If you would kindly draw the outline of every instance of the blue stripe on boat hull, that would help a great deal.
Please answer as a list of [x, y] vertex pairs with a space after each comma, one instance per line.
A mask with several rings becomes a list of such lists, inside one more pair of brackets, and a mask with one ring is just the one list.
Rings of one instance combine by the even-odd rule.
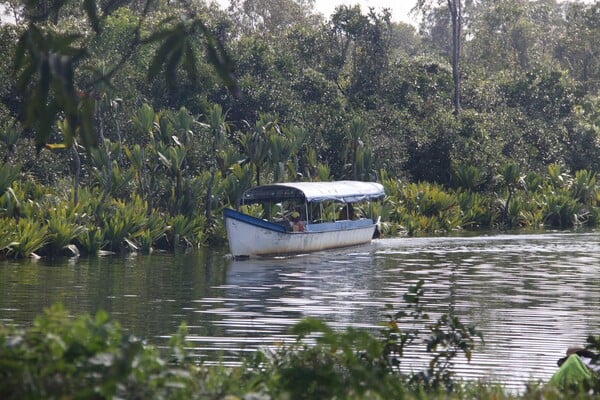
[[252, 225], [277, 232], [287, 232], [284, 226], [266, 221], [261, 219], [250, 216], [228, 208], [224, 208], [224, 218], [231, 218]]
[[371, 240], [375, 227], [373, 220], [365, 219], [351, 221], [347, 220], [309, 225], [306, 232], [292, 232], [280, 225], [255, 218], [238, 212], [234, 210], [226, 209], [224, 213], [231, 253], [236, 258], [260, 255], [271, 255], [294, 254], [310, 252], [333, 248], [337, 248], [367, 243]]

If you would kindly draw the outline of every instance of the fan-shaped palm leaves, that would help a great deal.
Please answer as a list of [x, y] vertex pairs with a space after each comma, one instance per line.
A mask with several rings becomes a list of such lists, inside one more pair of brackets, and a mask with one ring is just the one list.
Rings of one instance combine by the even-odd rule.
[[12, 187], [13, 183], [18, 178], [21, 168], [20, 164], [13, 165], [5, 163], [0, 166], [0, 206], [6, 216], [13, 216], [19, 205], [19, 200]]
[[256, 185], [260, 185], [260, 177], [262, 169], [269, 155], [269, 140], [272, 130], [278, 129], [276, 120], [271, 120], [266, 116], [261, 116], [251, 131], [244, 134], [240, 137], [240, 143], [246, 156], [247, 161], [253, 165], [255, 170], [255, 179]]
[[18, 258], [36, 256], [35, 252], [42, 248], [48, 242], [48, 230], [47, 226], [37, 221], [28, 218], [24, 218], [14, 222], [12, 243], [10, 244], [8, 254]]
[[227, 114], [223, 112], [222, 108], [219, 104], [214, 104], [209, 106], [205, 116], [207, 123], [203, 125], [208, 129], [208, 139], [211, 144], [210, 147], [211, 151], [212, 163], [210, 170], [210, 178], [207, 187], [205, 202], [205, 211], [204, 215], [207, 220], [210, 217], [212, 209], [212, 200], [214, 183], [216, 174], [219, 169], [218, 165], [219, 161], [219, 149], [221, 149], [229, 131], [229, 127], [226, 121]]
[[503, 185], [506, 189], [508, 193], [506, 200], [504, 203], [502, 214], [502, 222], [511, 226], [511, 223], [509, 219], [509, 212], [511, 205], [511, 201], [515, 192], [520, 185], [524, 185], [520, 167], [518, 164], [510, 162], [502, 166], [500, 172], [500, 179]]
[[365, 162], [369, 158], [367, 153], [368, 151], [365, 141], [368, 127], [365, 121], [361, 118], [355, 116], [351, 121], [348, 127], [346, 140], [344, 148], [344, 161], [352, 167], [352, 179], [358, 179], [364, 172], [367, 166]]
[[48, 211], [47, 220], [46, 222], [48, 233], [47, 247], [50, 253], [57, 254], [67, 247], [71, 245], [77, 237], [78, 237], [85, 231], [85, 227], [77, 222], [77, 208], [70, 207], [66, 205], [53, 208]]
[[581, 170], [576, 172], [571, 185], [571, 190], [573, 197], [586, 206], [590, 207], [595, 205], [597, 196], [599, 192], [596, 176], [592, 172], [585, 170]]

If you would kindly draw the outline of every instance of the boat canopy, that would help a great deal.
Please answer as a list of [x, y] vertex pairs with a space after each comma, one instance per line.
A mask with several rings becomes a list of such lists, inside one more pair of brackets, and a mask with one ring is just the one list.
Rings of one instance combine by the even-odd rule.
[[351, 181], [336, 181], [332, 182], [299, 182], [281, 183], [259, 186], [249, 189], [242, 195], [242, 204], [270, 201], [277, 202], [288, 200], [300, 200], [308, 202], [336, 201], [348, 203], [379, 199], [385, 196], [384, 188], [381, 184], [373, 182]]

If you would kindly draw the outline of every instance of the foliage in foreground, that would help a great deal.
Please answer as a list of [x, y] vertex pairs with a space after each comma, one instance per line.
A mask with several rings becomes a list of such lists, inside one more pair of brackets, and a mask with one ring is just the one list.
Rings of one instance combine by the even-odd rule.
[[[390, 315], [381, 336], [357, 329], [334, 330], [322, 321], [309, 319], [302, 321], [292, 329], [298, 340], [273, 352], [258, 351], [240, 367], [209, 366], [199, 365], [186, 356], [185, 342], [186, 326], [182, 325], [179, 332], [171, 338], [169, 348], [162, 353], [138, 338], [129, 335], [102, 310], [94, 316], [85, 315], [73, 318], [59, 305], [54, 305], [35, 319], [31, 327], [24, 330], [0, 324], [0, 397], [4, 399], [43, 398], [218, 399], [251, 399], [385, 399], [394, 398], [417, 399], [429, 398], [450, 399], [529, 399], [600, 398], [600, 384], [597, 380], [572, 388], [560, 388], [531, 384], [522, 395], [510, 394], [499, 385], [480, 382], [463, 383], [455, 380], [451, 371], [452, 359], [461, 352], [468, 357], [473, 349], [475, 329], [463, 324], [452, 314], [443, 315], [430, 326], [419, 300], [423, 294], [423, 282], [418, 282], [404, 297], [406, 308]], [[408, 345], [425, 344], [430, 363], [423, 371], [409, 373], [403, 353]], [[588, 347], [597, 350], [600, 346], [600, 338], [590, 337]], [[398, 327], [407, 322], [422, 328], [402, 330]]]

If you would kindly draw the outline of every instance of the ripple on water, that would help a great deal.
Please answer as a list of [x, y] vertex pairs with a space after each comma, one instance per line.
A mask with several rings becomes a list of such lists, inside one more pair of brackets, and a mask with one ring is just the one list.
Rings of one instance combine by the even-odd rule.
[[[260, 347], [266, 341], [278, 339], [277, 330], [281, 326], [280, 336], [284, 338], [284, 329], [291, 323], [282, 323], [290, 314], [293, 324], [303, 316], [321, 317], [338, 327], [359, 326], [376, 331], [378, 323], [384, 320], [384, 306], [389, 303], [398, 308], [402, 307], [402, 296], [410, 285], [421, 279], [426, 282], [426, 310], [436, 316], [455, 308], [463, 320], [475, 323], [483, 331], [485, 342], [479, 345], [470, 363], [459, 359], [455, 368], [458, 375], [466, 379], [494, 379], [516, 389], [529, 380], [547, 380], [556, 369], [556, 361], [571, 344], [582, 344], [600, 320], [600, 313], [592, 300], [600, 297], [600, 288], [590, 286], [590, 273], [599, 262], [600, 243], [597, 235], [586, 235], [584, 241], [577, 235], [509, 235], [474, 238], [425, 238], [380, 240], [373, 244], [371, 253], [355, 253], [323, 254], [282, 260], [275, 274], [262, 273], [266, 280], [250, 279], [254, 284], [267, 289], [261, 300], [265, 306], [263, 312], [276, 318], [255, 318], [250, 325], [236, 318], [226, 320], [227, 329], [247, 327], [268, 332], [268, 338], [253, 337], [245, 344]], [[427, 354], [414, 350], [410, 367], [416, 368], [427, 362]], [[235, 264], [228, 273], [243, 281], [246, 275], [244, 264]], [[250, 261], [249, 275], [261, 270], [260, 261]], [[270, 295], [274, 284], [279, 289], [284, 288], [279, 297]], [[264, 271], [274, 272], [269, 264]], [[238, 330], [242, 334], [250, 331]]]
[[[473, 323], [482, 331], [485, 341], [477, 344], [470, 363], [461, 358], [456, 360], [455, 370], [460, 378], [500, 381], [519, 391], [528, 380], [547, 380], [556, 369], [556, 362], [570, 345], [583, 345], [588, 334], [600, 334], [600, 276], [596, 273], [600, 260], [600, 235], [596, 233], [563, 233], [559, 234], [479, 236], [475, 237], [397, 238], [376, 240], [371, 245], [294, 257], [237, 261], [209, 252], [205, 259], [194, 255], [155, 255], [139, 258], [84, 261], [45, 268], [42, 263], [0, 265], [0, 320], [27, 326], [44, 307], [59, 301], [75, 314], [103, 307], [123, 325], [140, 336], [152, 338], [161, 347], [183, 320], [187, 322], [191, 355], [206, 362], [222, 361], [227, 365], [236, 365], [241, 357], [259, 348], [274, 351], [296, 339], [290, 335], [290, 328], [304, 317], [320, 317], [335, 328], [360, 327], [377, 334], [380, 322], [386, 321], [387, 305], [395, 312], [404, 308], [403, 296], [410, 286], [422, 279], [426, 283], [422, 304], [432, 321], [452, 309], [465, 323]], [[421, 342], [407, 349], [402, 366], [405, 370], [423, 368], [429, 360]], [[402, 329], [421, 328], [410, 321], [400, 321]]]

